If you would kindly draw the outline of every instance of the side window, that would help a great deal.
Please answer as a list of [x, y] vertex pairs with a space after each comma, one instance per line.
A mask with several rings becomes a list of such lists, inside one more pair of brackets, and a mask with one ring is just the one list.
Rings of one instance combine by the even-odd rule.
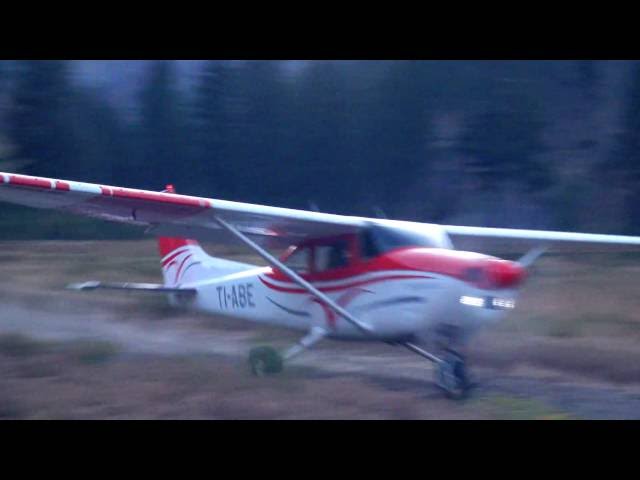
[[374, 238], [371, 229], [367, 228], [368, 229], [363, 230], [360, 236], [361, 250], [361, 254], [364, 259], [370, 259], [374, 258], [379, 255], [379, 251], [375, 244]]
[[349, 265], [349, 257], [348, 242], [341, 240], [329, 245], [317, 245], [315, 249], [315, 263], [316, 271], [321, 272], [328, 270], [345, 267]]
[[296, 272], [301, 274], [305, 274], [309, 273], [310, 257], [311, 250], [309, 246], [296, 249], [293, 254], [289, 256], [284, 264]]

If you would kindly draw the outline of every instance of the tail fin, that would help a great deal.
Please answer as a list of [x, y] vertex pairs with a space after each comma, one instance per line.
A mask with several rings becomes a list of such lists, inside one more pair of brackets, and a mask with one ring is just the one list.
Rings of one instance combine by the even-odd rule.
[[157, 240], [161, 257], [162, 270], [165, 286], [173, 287], [188, 282], [203, 280], [208, 276], [204, 274], [202, 267], [208, 256], [195, 240], [179, 238], [161, 237]]
[[[254, 266], [246, 264], [215, 258], [208, 255], [196, 240], [174, 237], [159, 237], [158, 244], [165, 287], [175, 287], [180, 285], [204, 280], [227, 274], [245, 270]], [[176, 193], [173, 185], [167, 185], [164, 193]]]

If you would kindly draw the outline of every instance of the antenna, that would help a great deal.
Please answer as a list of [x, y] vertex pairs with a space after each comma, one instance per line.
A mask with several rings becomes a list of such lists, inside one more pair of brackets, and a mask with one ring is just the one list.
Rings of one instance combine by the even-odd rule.
[[373, 206], [374, 214], [375, 212], [376, 217], [382, 219], [386, 219], [388, 218], [384, 211], [379, 207], [377, 206]]

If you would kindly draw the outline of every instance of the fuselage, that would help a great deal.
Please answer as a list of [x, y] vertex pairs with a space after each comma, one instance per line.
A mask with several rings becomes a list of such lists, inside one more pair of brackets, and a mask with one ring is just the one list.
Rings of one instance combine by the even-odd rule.
[[[342, 267], [319, 272], [301, 272], [300, 275], [344, 308], [371, 327], [377, 339], [393, 341], [421, 334], [442, 323], [455, 325], [468, 335], [480, 327], [500, 320], [514, 305], [518, 286], [524, 278], [524, 270], [515, 263], [476, 253], [437, 248], [413, 247], [399, 247], [372, 258], [353, 257]], [[245, 269], [224, 275], [182, 283], [181, 287], [197, 289], [198, 294], [192, 298], [174, 299], [176, 303], [206, 312], [307, 331], [315, 326], [327, 329], [333, 338], [364, 339], [365, 335], [319, 300], [275, 268], [246, 265]], [[284, 261], [292, 257], [297, 247], [283, 256]]]

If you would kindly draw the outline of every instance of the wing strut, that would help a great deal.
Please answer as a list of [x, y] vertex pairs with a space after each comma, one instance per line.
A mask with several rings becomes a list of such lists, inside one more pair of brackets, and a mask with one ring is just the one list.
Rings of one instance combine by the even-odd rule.
[[217, 215], [213, 216], [218, 224], [237, 238], [253, 250], [271, 265], [277, 268], [281, 271], [294, 282], [307, 291], [335, 312], [364, 333], [370, 335], [374, 334], [373, 328], [356, 318], [326, 295], [317, 289], [280, 261], [231, 225]]
[[284, 352], [282, 356], [283, 360], [287, 361], [298, 355], [322, 339], [326, 336], [328, 332], [324, 329], [319, 327], [313, 327], [307, 335], [300, 340], [294, 345]]

